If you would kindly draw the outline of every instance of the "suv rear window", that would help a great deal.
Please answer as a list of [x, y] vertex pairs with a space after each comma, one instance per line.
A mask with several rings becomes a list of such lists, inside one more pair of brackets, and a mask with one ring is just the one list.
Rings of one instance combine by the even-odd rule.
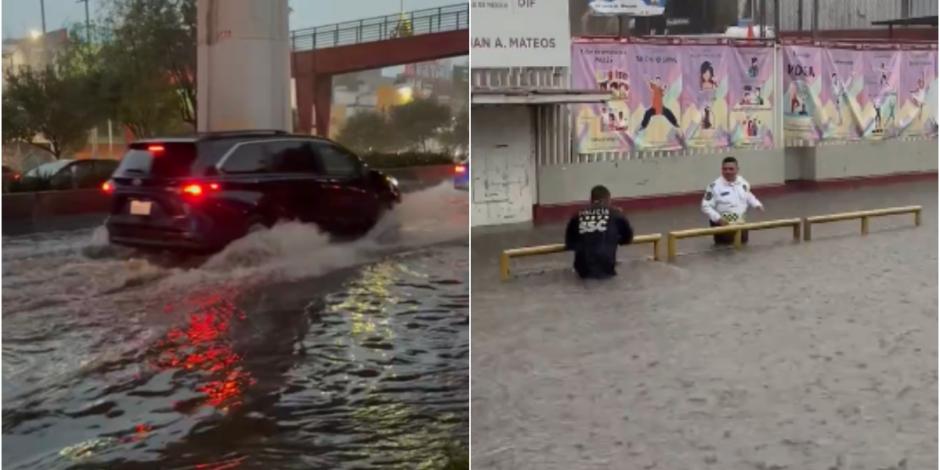
[[150, 143], [146, 144], [133, 144], [121, 161], [120, 165], [115, 172], [115, 176], [124, 177], [134, 177], [149, 176], [163, 178], [175, 178], [191, 176], [191, 170], [196, 158], [196, 149], [193, 143]]

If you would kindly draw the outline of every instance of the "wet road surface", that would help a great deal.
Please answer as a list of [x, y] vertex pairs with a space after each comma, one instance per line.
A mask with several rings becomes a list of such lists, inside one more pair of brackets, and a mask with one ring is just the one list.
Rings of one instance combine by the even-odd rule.
[[[513, 263], [522, 276], [501, 284], [495, 256], [503, 248], [559, 241], [564, 230], [560, 225], [513, 231], [473, 229], [473, 462], [482, 468], [507, 469], [629, 468], [634, 469], [817, 469], [822, 470], [935, 468], [937, 464], [937, 182], [922, 182], [844, 191], [805, 193], [763, 199], [768, 211], [757, 219], [812, 215], [860, 209], [915, 204], [924, 205], [924, 225], [914, 229], [911, 215], [873, 220], [871, 235], [859, 237], [858, 221], [814, 226], [814, 242], [793, 244], [787, 229], [751, 233], [751, 245], [741, 252], [712, 250], [708, 239], [682, 240], [679, 250], [688, 253], [674, 265], [647, 261], [649, 246], [628, 248], [621, 256], [620, 277], [608, 282], [580, 282], [570, 269], [570, 254]], [[696, 206], [664, 211], [628, 214], [640, 234], [702, 225]]]
[[438, 468], [452, 446], [467, 449], [469, 325], [465, 194], [445, 185], [407, 195], [394, 220], [387, 221], [365, 240], [333, 245], [309, 226], [286, 224], [239, 241], [209, 259], [184, 260], [107, 247], [102, 229], [38, 234], [3, 238], [3, 467], [28, 469], [65, 468]]

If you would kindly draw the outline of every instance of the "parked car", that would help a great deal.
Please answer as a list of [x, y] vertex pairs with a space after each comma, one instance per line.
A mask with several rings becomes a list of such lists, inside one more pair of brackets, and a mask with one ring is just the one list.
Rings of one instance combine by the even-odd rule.
[[2, 191], [6, 192], [10, 191], [11, 186], [16, 182], [20, 180], [21, 174], [17, 172], [10, 167], [3, 164], [2, 169]]
[[112, 179], [101, 187], [112, 196], [112, 210], [106, 223], [111, 243], [141, 248], [215, 251], [252, 231], [273, 225], [280, 220], [295, 220], [315, 224], [328, 233], [343, 236], [360, 236], [368, 230], [402, 198], [396, 180], [367, 167], [356, 154], [327, 139], [269, 131], [248, 131], [202, 134], [192, 137], [141, 140], [131, 144]]
[[97, 188], [104, 182], [108, 180], [118, 165], [118, 161], [103, 159], [84, 159], [80, 160], [64, 159], [43, 164], [28, 171], [12, 186], [17, 191], [36, 191]]
[[455, 189], [462, 190], [469, 190], [470, 168], [469, 160], [465, 158], [464, 159], [457, 161], [455, 165], [453, 181]]

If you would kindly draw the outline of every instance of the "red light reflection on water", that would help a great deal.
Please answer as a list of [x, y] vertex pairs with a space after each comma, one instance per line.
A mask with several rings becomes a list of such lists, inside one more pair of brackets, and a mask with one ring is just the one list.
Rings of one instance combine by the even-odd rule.
[[241, 357], [232, 350], [231, 328], [234, 321], [245, 319], [245, 314], [232, 301], [236, 294], [233, 289], [216, 289], [211, 291], [194, 293], [178, 302], [169, 301], [164, 309], [165, 313], [179, 312], [186, 317], [186, 325], [170, 329], [156, 347], [160, 352], [156, 360], [156, 366], [162, 369], [183, 369], [198, 374], [200, 379], [196, 389], [206, 396], [205, 404], [224, 409], [239, 405], [245, 389], [256, 381], [241, 368]]
[[197, 470], [227, 470], [237, 468], [246, 460], [246, 456], [241, 456], [223, 461], [213, 463], [197, 464], [193, 467]]

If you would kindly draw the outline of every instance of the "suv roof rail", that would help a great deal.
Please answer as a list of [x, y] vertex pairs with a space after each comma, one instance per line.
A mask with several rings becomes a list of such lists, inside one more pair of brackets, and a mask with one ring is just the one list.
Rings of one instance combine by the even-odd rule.
[[219, 131], [213, 131], [200, 133], [201, 136], [208, 137], [222, 137], [248, 135], [289, 135], [290, 133], [286, 131], [273, 129], [268, 130], [262, 129], [252, 129], [250, 130], [241, 130]]

